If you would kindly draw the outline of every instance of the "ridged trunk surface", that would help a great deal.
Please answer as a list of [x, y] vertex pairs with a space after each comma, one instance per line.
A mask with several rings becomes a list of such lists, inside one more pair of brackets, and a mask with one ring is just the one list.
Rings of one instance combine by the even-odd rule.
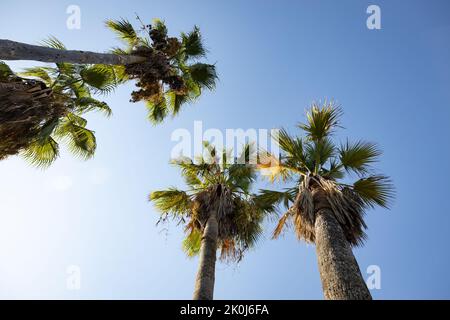
[[212, 300], [213, 298], [215, 278], [215, 268], [217, 251], [218, 229], [218, 221], [215, 213], [212, 213], [209, 217], [204, 230], [201, 241], [201, 245], [199, 263], [199, 267], [196, 279], [195, 288], [193, 298], [195, 300]]
[[352, 249], [344, 234], [342, 229], [331, 210], [327, 208], [320, 208], [316, 214], [315, 227], [315, 242], [321, 280], [325, 299], [334, 300], [372, 300], [371, 295], [363, 278], [356, 260], [353, 254]]
[[94, 64], [119, 65], [127, 65], [146, 61], [146, 58], [133, 55], [120, 55], [104, 53], [98, 53], [86, 51], [67, 50], [63, 50], [27, 44], [4, 39], [0, 39], [0, 60], [29, 60], [45, 62], [58, 63]]

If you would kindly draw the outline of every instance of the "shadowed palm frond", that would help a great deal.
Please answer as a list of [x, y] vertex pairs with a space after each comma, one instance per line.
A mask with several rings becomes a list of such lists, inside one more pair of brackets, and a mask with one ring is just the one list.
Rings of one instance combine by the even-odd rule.
[[34, 67], [30, 68], [26, 68], [23, 72], [17, 73], [21, 76], [26, 77], [35, 77], [41, 79], [47, 86], [51, 86], [53, 82], [53, 81], [50, 75], [49, 76], [48, 68], [42, 67]]
[[182, 52], [187, 56], [187, 59], [192, 58], [200, 58], [206, 56], [206, 50], [204, 47], [201, 35], [199, 28], [196, 25], [191, 32], [187, 33], [181, 33]]
[[215, 66], [213, 65], [201, 63], [197, 63], [189, 66], [189, 72], [192, 80], [202, 88], [206, 88], [210, 90], [214, 89], [216, 85], [216, 81], [218, 78]]

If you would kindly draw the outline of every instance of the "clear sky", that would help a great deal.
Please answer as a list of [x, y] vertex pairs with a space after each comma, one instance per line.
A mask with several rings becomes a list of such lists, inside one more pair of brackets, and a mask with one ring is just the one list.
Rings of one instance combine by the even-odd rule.
[[[146, 198], [151, 190], [183, 185], [177, 170], [168, 164], [172, 147], [171, 134], [177, 128], [193, 129], [193, 121], [201, 120], [205, 128], [270, 128], [284, 126], [294, 132], [296, 123], [303, 120], [306, 107], [314, 100], [329, 98], [338, 101], [344, 109], [344, 129], [338, 136], [379, 142], [385, 153], [377, 168], [393, 178], [397, 191], [397, 198], [392, 210], [373, 209], [367, 216], [369, 238], [365, 247], [354, 250], [364, 276], [369, 265], [381, 267], [381, 290], [372, 290], [373, 297], [389, 299], [450, 298], [449, 258], [450, 225], [449, 182], [450, 130], [450, 1], [419, 1], [214, 1], [9, 1], [1, 0], [0, 37], [33, 44], [53, 34], [72, 49], [104, 51], [119, 43], [103, 24], [104, 19], [124, 17], [133, 20], [135, 11], [147, 21], [155, 17], [164, 18], [171, 34], [187, 31], [195, 24], [200, 26], [210, 52], [210, 62], [217, 63], [220, 81], [214, 93], [205, 95], [196, 105], [187, 107], [180, 116], [155, 128], [147, 121], [144, 105], [128, 103], [133, 84], [122, 86], [106, 99], [115, 114], [110, 120], [95, 114], [88, 115], [89, 127], [97, 132], [98, 150], [94, 159], [84, 162], [64, 152], [53, 166], [45, 171], [31, 167], [21, 158], [14, 157], [0, 163], [0, 298], [71, 298], [191, 299], [198, 259], [187, 259], [181, 249], [182, 230], [174, 225], [155, 227], [158, 215]], [[289, 232], [282, 240], [272, 241], [267, 237], [237, 265], [217, 264], [215, 298], [222, 299], [321, 299], [322, 295], [314, 247], [297, 241]], [[368, 30], [366, 9], [371, 3], [381, 7], [381, 30]], [[73, 3], [81, 8], [81, 30], [68, 30], [66, 8]], [[81, 290], [67, 290], [67, 267], [77, 265], [81, 272]], [[10, 63], [17, 71], [33, 62]]]

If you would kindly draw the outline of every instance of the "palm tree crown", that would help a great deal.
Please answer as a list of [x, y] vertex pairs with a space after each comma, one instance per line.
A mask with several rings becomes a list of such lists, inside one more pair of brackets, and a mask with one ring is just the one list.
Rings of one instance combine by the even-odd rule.
[[[96, 139], [93, 131], [86, 128], [87, 120], [82, 117], [86, 112], [97, 110], [109, 117], [112, 113], [107, 103], [92, 98], [92, 94], [105, 94], [114, 89], [117, 84], [115, 73], [112, 67], [104, 65], [81, 65], [65, 63], [59, 63], [54, 67], [38, 67], [28, 68], [17, 76], [6, 64], [0, 63], [0, 82], [15, 85], [13, 90], [2, 94], [0, 113], [0, 138], [1, 142], [0, 159], [19, 153], [29, 160], [33, 165], [45, 167], [50, 165], [59, 155], [59, 143], [64, 142], [72, 153], [85, 159], [92, 157], [96, 149]], [[43, 42], [47, 46], [64, 50], [64, 45], [54, 37]], [[29, 77], [34, 79], [21, 78], [20, 76]]]
[[[347, 240], [353, 245], [358, 245], [362, 244], [366, 236], [364, 232], [366, 225], [363, 218], [364, 214], [368, 208], [376, 206], [389, 207], [390, 201], [393, 197], [393, 187], [389, 179], [385, 176], [373, 173], [372, 165], [382, 153], [376, 145], [368, 142], [360, 141], [337, 144], [333, 139], [333, 133], [340, 125], [341, 109], [332, 103], [325, 103], [321, 105], [314, 103], [307, 115], [307, 122], [297, 126], [306, 134], [302, 137], [295, 137], [290, 135], [283, 128], [275, 138], [279, 145], [282, 152], [279, 158], [266, 152], [261, 152], [259, 170], [272, 181], [279, 180], [294, 182], [294, 186], [281, 191], [261, 190], [262, 196], [265, 201], [274, 205], [283, 204], [289, 209], [281, 218], [273, 234], [274, 238], [278, 237], [287, 223], [293, 223], [298, 238], [311, 242], [315, 242], [315, 230], [314, 225], [318, 202], [316, 193], [320, 190], [320, 194], [328, 203], [334, 215], [341, 226]], [[348, 183], [355, 175], [357, 179], [352, 183]]]
[[142, 100], [146, 102], [149, 113], [148, 118], [155, 124], [162, 122], [169, 115], [177, 115], [182, 105], [193, 101], [199, 97], [203, 89], [214, 89], [217, 77], [215, 65], [198, 62], [201, 58], [205, 58], [207, 51], [204, 46], [199, 28], [195, 26], [190, 33], [181, 33], [180, 38], [169, 37], [167, 28], [162, 20], [154, 19], [152, 25], [145, 25], [141, 22], [142, 26], [140, 30], [135, 30], [129, 21], [123, 19], [106, 21], [107, 27], [114, 31], [125, 44], [125, 48], [115, 48], [112, 52], [122, 55], [135, 55], [149, 58], [145, 62], [121, 66], [114, 66], [118, 76], [123, 81], [130, 79], [137, 79], [138, 90], [133, 92], [131, 101], [134, 102]]
[[234, 163], [228, 164], [226, 158], [230, 156], [225, 152], [219, 157], [214, 147], [208, 146], [212, 156], [205, 158], [199, 158], [196, 163], [187, 158], [181, 158], [172, 162], [182, 170], [182, 174], [189, 189], [184, 191], [175, 188], [159, 191], [155, 191], [150, 194], [150, 199], [162, 214], [161, 220], [165, 221], [168, 218], [173, 218], [185, 224], [187, 235], [182, 245], [189, 256], [196, 255], [199, 251], [202, 234], [210, 213], [215, 211], [218, 222], [218, 245], [221, 249], [221, 259], [241, 260], [244, 251], [255, 244], [262, 231], [261, 226], [265, 214], [270, 213], [271, 208], [255, 195], [250, 190], [256, 176], [255, 173], [256, 167], [248, 162], [250, 147], [246, 146], [239, 159], [235, 159]]

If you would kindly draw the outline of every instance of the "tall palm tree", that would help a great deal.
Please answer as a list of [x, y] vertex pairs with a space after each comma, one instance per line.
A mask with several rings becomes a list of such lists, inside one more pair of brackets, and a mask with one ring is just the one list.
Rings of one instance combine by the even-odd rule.
[[182, 158], [172, 162], [182, 170], [182, 174], [189, 189], [185, 191], [174, 188], [160, 191], [155, 191], [150, 194], [150, 199], [162, 214], [161, 220], [165, 221], [169, 218], [173, 218], [184, 224], [187, 235], [182, 245], [189, 256], [200, 254], [199, 268], [196, 279], [194, 295], [194, 300], [213, 300], [215, 277], [216, 254], [219, 247], [221, 252], [220, 259], [240, 260], [244, 252], [256, 242], [261, 233], [261, 223], [265, 214], [270, 212], [274, 208], [265, 204], [256, 196], [250, 190], [255, 178], [255, 166], [248, 163], [250, 147], [246, 145], [239, 159], [235, 159], [234, 164], [228, 164], [226, 151], [222, 153], [220, 158], [215, 149], [207, 144], [212, 157], [198, 159], [196, 163], [189, 159]]
[[142, 26], [140, 30], [135, 30], [129, 21], [122, 19], [120, 20], [107, 20], [106, 25], [115, 32], [125, 44], [125, 48], [116, 48], [110, 53], [97, 53], [85, 51], [75, 51], [57, 47], [37, 46], [0, 39], [0, 60], [31, 60], [58, 63], [74, 63], [80, 65], [114, 65], [116, 75], [120, 82], [133, 79], [137, 80], [136, 86], [140, 89], [131, 93], [133, 102], [143, 100], [147, 102], [150, 120], [155, 123], [160, 123], [169, 115], [176, 115], [180, 110], [182, 104], [193, 101], [200, 95], [203, 88], [213, 89], [217, 78], [215, 66], [210, 64], [200, 63], [200, 59], [206, 57], [206, 52], [199, 29], [195, 27], [190, 33], [181, 33], [181, 38], [169, 37], [165, 24], [156, 18], [151, 25], [145, 25], [141, 22]]
[[[102, 112], [107, 116], [111, 115], [111, 110], [107, 104], [92, 97], [92, 93], [101, 94], [108, 93], [117, 85], [113, 68], [103, 65], [81, 65], [65, 63], [57, 63], [55, 67], [39, 67], [29, 68], [17, 75], [5, 63], [0, 63], [0, 160], [19, 153], [29, 160], [34, 165], [45, 167], [51, 164], [59, 155], [59, 143], [64, 142], [74, 154], [86, 159], [93, 156], [96, 148], [96, 139], [93, 131], [86, 128], [87, 120], [82, 117], [87, 112], [96, 110]], [[44, 41], [46, 45], [64, 50], [64, 45], [54, 37]]]
[[262, 198], [267, 202], [273, 204], [284, 204], [288, 210], [281, 218], [273, 234], [275, 239], [280, 235], [286, 224], [292, 223], [297, 237], [311, 243], [315, 243], [320, 275], [325, 299], [371, 299], [371, 295], [366, 285], [352, 250], [353, 246], [362, 245], [366, 236], [364, 232], [365, 227], [364, 214], [367, 209], [375, 206], [388, 207], [393, 196], [393, 186], [386, 176], [374, 174], [371, 167], [382, 153], [374, 143], [359, 141], [336, 144], [332, 137], [335, 130], [340, 127], [341, 109], [332, 103], [326, 103], [322, 105], [313, 104], [307, 115], [307, 122], [298, 126], [304, 133], [303, 137], [290, 136], [283, 128], [276, 137], [282, 151], [280, 159], [266, 152], [262, 153], [259, 167], [262, 173], [273, 181], [277, 180], [293, 182], [293, 186], [281, 191], [261, 190]]

